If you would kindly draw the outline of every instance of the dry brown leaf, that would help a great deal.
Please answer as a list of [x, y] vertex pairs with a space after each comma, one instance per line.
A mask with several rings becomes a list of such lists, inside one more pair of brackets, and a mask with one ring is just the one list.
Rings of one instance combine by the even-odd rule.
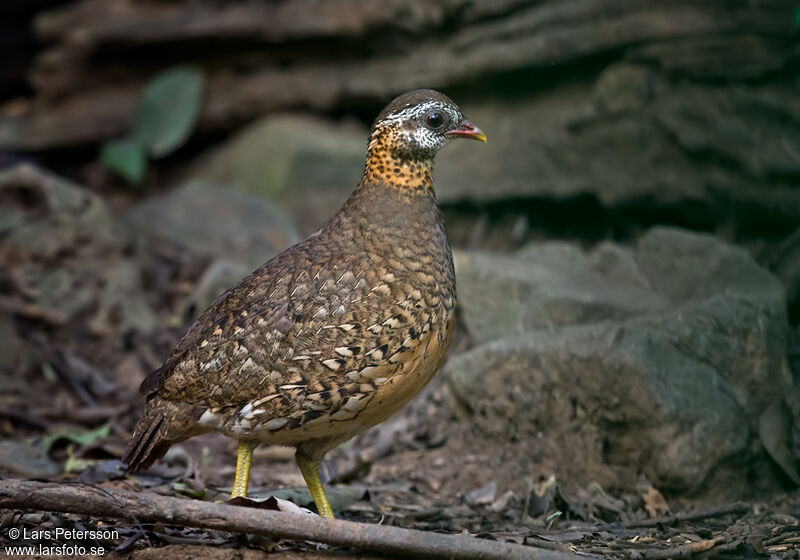
[[654, 487], [650, 486], [642, 495], [645, 502], [645, 508], [652, 519], [653, 518], [657, 518], [670, 512], [669, 507], [663, 495]]

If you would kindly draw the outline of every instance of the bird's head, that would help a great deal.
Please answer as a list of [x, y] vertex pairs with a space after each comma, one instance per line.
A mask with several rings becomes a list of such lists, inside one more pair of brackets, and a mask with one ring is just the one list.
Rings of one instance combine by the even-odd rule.
[[486, 142], [486, 136], [477, 126], [465, 119], [457, 105], [442, 93], [432, 90], [421, 89], [406, 93], [396, 98], [385, 107], [375, 120], [370, 139], [370, 150], [378, 149], [393, 158], [405, 160], [431, 160], [441, 147], [451, 138], [470, 138]]

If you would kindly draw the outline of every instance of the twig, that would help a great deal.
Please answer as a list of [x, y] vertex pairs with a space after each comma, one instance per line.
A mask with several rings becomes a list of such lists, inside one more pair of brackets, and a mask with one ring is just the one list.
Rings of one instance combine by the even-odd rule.
[[510, 543], [485, 540], [463, 535], [450, 535], [379, 525], [374, 525], [327, 519], [164, 496], [142, 492], [111, 491], [104, 489], [102, 493], [92, 486], [75, 484], [71, 485], [15, 480], [0, 481], [0, 508], [66, 512], [106, 517], [129, 519], [135, 516], [137, 520], [182, 525], [208, 529], [257, 534], [263, 536], [297, 540], [307, 540], [386, 554], [431, 558], [464, 559], [482, 559], [575, 560], [582, 557], [572, 553], [543, 550]]
[[45, 430], [48, 426], [48, 423], [42, 418], [34, 412], [31, 412], [15, 408], [8, 408], [4, 409], [0, 409], [0, 416], [8, 418], [15, 421], [24, 423], [32, 427]]
[[677, 522], [686, 521], [690, 521], [733, 514], [745, 513], [751, 509], [749, 504], [739, 502], [713, 509], [696, 512], [683, 513], [651, 519], [643, 520], [637, 520], [621, 523], [625, 528], [641, 527], [655, 527], [660, 524], [667, 526]]
[[692, 542], [687, 544], [675, 547], [636, 551], [631, 554], [631, 558], [635, 560], [669, 560], [677, 558], [688, 558], [700, 553], [710, 550], [718, 544], [726, 543], [726, 536], [719, 536], [714, 538], [696, 542]]
[[67, 366], [67, 361], [63, 353], [54, 347], [40, 334], [32, 331], [28, 332], [24, 331], [28, 341], [37, 351], [54, 369], [72, 389], [86, 407], [92, 408], [97, 406], [97, 402], [85, 385], [85, 379], [80, 379], [76, 372]]
[[702, 558], [712, 558], [721, 556], [721, 555], [735, 552], [744, 542], [741, 538], [737, 540], [732, 540], [720, 545], [713, 548], [709, 554], [702, 554]]

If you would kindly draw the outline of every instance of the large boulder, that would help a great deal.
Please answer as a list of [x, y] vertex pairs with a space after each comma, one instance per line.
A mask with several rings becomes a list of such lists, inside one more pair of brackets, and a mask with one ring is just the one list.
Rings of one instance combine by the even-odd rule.
[[470, 146], [455, 142], [437, 168], [437, 189], [442, 202], [484, 204], [510, 199], [548, 199], [565, 200], [583, 196], [594, 197], [608, 208], [641, 207], [681, 208], [680, 219], [687, 223], [713, 224], [725, 217], [750, 226], [767, 224], [789, 228], [800, 219], [800, 190], [791, 178], [800, 174], [800, 98], [792, 93], [797, 87], [792, 83], [725, 85], [678, 80], [663, 71], [645, 65], [622, 62], [608, 66], [590, 89], [568, 85], [501, 104], [491, 101], [467, 105], [468, 116], [485, 129], [490, 141], [476, 158]]
[[[633, 249], [605, 243], [587, 253], [561, 242], [532, 245], [514, 255], [460, 254], [457, 259], [460, 307], [468, 332], [479, 345], [450, 359], [443, 372], [455, 401], [455, 414], [465, 416], [464, 432], [452, 433], [447, 446], [465, 446], [479, 454], [487, 475], [510, 487], [519, 486], [524, 476], [555, 474], [566, 485], [598, 483], [608, 488], [633, 490], [640, 472], [662, 490], [677, 493], [698, 493], [712, 488], [723, 496], [744, 496], [752, 472], [770, 472], [759, 432], [761, 414], [785, 399], [788, 409], [798, 413], [798, 394], [787, 365], [787, 325], [784, 290], [778, 280], [759, 266], [743, 251], [709, 236], [658, 227], [645, 234]], [[791, 432], [791, 424], [771, 427]]]
[[282, 250], [298, 241], [299, 235], [293, 222], [275, 205], [261, 198], [234, 188], [203, 182], [193, 182], [141, 203], [129, 213], [129, 219], [140, 234], [169, 241], [190, 250], [195, 254], [214, 260], [222, 259], [240, 263], [252, 269], [258, 266]]
[[[797, 33], [792, 21], [792, 1], [757, 2], [742, 0], [706, 2], [619, 0], [555, 0], [531, 2], [515, 0], [394, 0], [376, 3], [371, 0], [252, 2], [219, 2], [215, 0], [175, 0], [169, 3], [122, 0], [81, 0], [40, 15], [34, 28], [45, 50], [38, 55], [22, 87], [34, 87], [36, 96], [29, 104], [12, 104], [0, 112], [0, 150], [45, 150], [117, 137], [128, 129], [142, 84], [155, 70], [191, 61], [202, 67], [207, 75], [207, 98], [198, 123], [204, 131], [223, 132], [266, 113], [295, 109], [335, 113], [354, 112], [372, 117], [388, 99], [412, 88], [427, 87], [454, 91], [462, 104], [467, 93], [494, 98], [498, 112], [509, 113], [508, 121], [532, 138], [538, 131], [538, 122], [515, 120], [512, 98], [534, 98], [543, 90], [573, 83], [553, 93], [558, 96], [568, 95], [568, 88], [590, 88], [596, 69], [623, 58], [674, 72], [674, 81], [709, 80], [729, 88], [732, 83], [787, 83], [785, 104], [793, 103], [793, 64], [797, 56]], [[151, 49], [158, 57], [130, 56], [140, 49]], [[9, 43], [7, 58], [14, 58], [13, 43]]]
[[[467, 116], [487, 131], [489, 142], [479, 148], [467, 142], [454, 142], [437, 157], [436, 180], [438, 199], [445, 205], [467, 204], [480, 206], [511, 200], [572, 200], [589, 197], [612, 209], [644, 208], [671, 217], [672, 221], [705, 227], [727, 220], [746, 227], [789, 229], [800, 217], [800, 192], [790, 178], [800, 174], [800, 160], [793, 146], [800, 145], [800, 106], [791, 83], [744, 84], [732, 87], [707, 82], [679, 81], [665, 69], [643, 63], [657, 51], [653, 50], [607, 66], [590, 88], [567, 83], [535, 94], [506, 100], [458, 98]], [[242, 187], [277, 201], [296, 217], [304, 234], [315, 230], [344, 201], [360, 177], [364, 161], [367, 130], [363, 126], [298, 115], [274, 115], [256, 122], [212, 154], [202, 157], [195, 176]]]

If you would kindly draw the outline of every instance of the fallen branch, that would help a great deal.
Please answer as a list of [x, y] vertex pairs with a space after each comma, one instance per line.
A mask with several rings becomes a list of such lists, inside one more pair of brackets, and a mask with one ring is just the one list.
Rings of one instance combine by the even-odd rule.
[[748, 512], [751, 508], [749, 504], [739, 502], [712, 509], [695, 512], [684, 513], [644, 520], [638, 520], [621, 523], [625, 528], [644, 527], [655, 527], [661, 525], [668, 526], [676, 522], [689, 521], [694, 521], [714, 517], [718, 517], [731, 514], [739, 514]]
[[712, 539], [703, 540], [698, 542], [693, 542], [675, 547], [660, 549], [652, 549], [644, 551], [634, 551], [629, 557], [634, 560], [670, 560], [678, 558], [689, 558], [706, 551], [710, 550], [719, 544], [723, 544], [727, 540], [725, 536], [719, 536]]
[[297, 540], [306, 540], [385, 554], [431, 558], [464, 559], [482, 559], [574, 560], [580, 556], [572, 553], [537, 549], [511, 543], [485, 540], [463, 535], [442, 534], [389, 526], [365, 524], [284, 513], [181, 498], [168, 497], [144, 492], [111, 491], [84, 484], [61, 484], [14, 480], [0, 481], [0, 508], [63, 512], [163, 523]]

